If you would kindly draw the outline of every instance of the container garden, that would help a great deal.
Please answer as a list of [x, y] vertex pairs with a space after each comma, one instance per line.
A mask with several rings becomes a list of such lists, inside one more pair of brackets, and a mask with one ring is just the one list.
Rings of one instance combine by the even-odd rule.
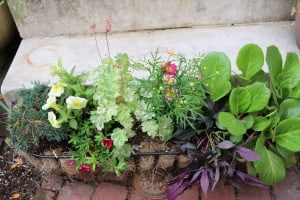
[[[194, 186], [201, 188], [204, 193], [212, 191], [217, 183], [223, 179], [238, 187], [245, 183], [262, 187], [284, 180], [286, 169], [297, 163], [295, 153], [300, 151], [300, 91], [300, 64], [298, 56], [291, 52], [287, 54], [284, 62], [277, 46], [269, 46], [265, 53], [257, 44], [247, 44], [240, 49], [235, 63], [240, 72], [233, 76], [230, 59], [222, 52], [212, 52], [189, 59], [182, 55], [169, 50], [166, 59], [162, 59], [159, 52], [154, 52], [143, 62], [134, 62], [125, 54], [117, 54], [113, 59], [110, 55], [103, 59], [99, 67], [78, 74], [74, 68], [68, 71], [62, 67], [60, 60], [51, 67], [53, 75], [58, 76], [58, 81], [50, 86], [38, 84], [31, 90], [23, 89], [20, 93], [22, 99], [12, 111], [7, 125], [12, 133], [8, 143], [16, 149], [25, 149], [37, 145], [44, 139], [55, 142], [66, 140], [71, 147], [70, 152], [71, 159], [63, 161], [75, 174], [79, 171], [90, 173], [101, 171], [113, 173], [120, 177], [125, 170], [134, 171], [134, 185], [148, 198], [157, 199], [166, 198], [170, 200], [175, 199], [187, 189]], [[144, 70], [146, 75], [142, 80], [131, 75], [131, 70]], [[261, 69], [265, 62], [268, 67], [268, 74]], [[109, 23], [107, 27], [109, 33]]]

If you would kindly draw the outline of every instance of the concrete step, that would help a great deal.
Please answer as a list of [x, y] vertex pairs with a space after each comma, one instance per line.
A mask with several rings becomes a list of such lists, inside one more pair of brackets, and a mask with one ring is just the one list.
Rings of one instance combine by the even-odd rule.
[[[137, 60], [149, 55], [151, 51], [155, 51], [158, 47], [162, 54], [168, 49], [172, 49], [176, 52], [184, 53], [188, 57], [192, 57], [201, 53], [205, 53], [213, 51], [221, 51], [226, 53], [231, 61], [233, 70], [236, 70], [235, 59], [240, 48], [247, 43], [255, 43], [261, 46], [264, 52], [269, 45], [276, 45], [280, 50], [283, 56], [290, 51], [300, 53], [295, 41], [295, 32], [290, 21], [277, 22], [254, 24], [242, 26], [218, 26], [160, 30], [119, 33], [113, 33], [109, 38], [111, 54], [114, 55], [119, 52], [125, 52], [133, 59]], [[1, 90], [5, 100], [9, 105], [15, 99], [13, 91], [19, 88], [32, 86], [32, 82], [38, 80], [42, 82], [48, 82], [52, 83], [56, 81], [50, 75], [49, 67], [60, 58], [65, 68], [69, 69], [76, 65], [78, 71], [90, 69], [99, 65], [99, 59], [94, 39], [90, 34], [85, 36], [70, 36], [50, 37], [23, 39], [12, 63], [2, 84]], [[97, 36], [102, 55], [106, 53], [105, 37], [102, 33]]]

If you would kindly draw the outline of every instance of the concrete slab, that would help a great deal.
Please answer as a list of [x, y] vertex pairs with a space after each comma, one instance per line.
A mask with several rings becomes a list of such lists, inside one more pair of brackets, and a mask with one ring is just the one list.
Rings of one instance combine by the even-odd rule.
[[[172, 49], [176, 52], [184, 53], [188, 57], [192, 57], [200, 53], [206, 53], [212, 51], [221, 51], [226, 53], [232, 62], [232, 68], [236, 71], [235, 59], [240, 48], [247, 43], [255, 43], [261, 46], [265, 52], [268, 45], [276, 45], [280, 50], [283, 56], [290, 51], [300, 53], [296, 45], [294, 34], [294, 28], [288, 20], [284, 22], [266, 23], [243, 26], [217, 27], [209, 27], [145, 31], [121, 33], [112, 34], [109, 39], [111, 54], [114, 55], [119, 52], [126, 52], [133, 59], [137, 60], [149, 55], [151, 51], [155, 51], [158, 48], [164, 54], [167, 49]], [[12, 91], [19, 88], [32, 86], [32, 82], [38, 80], [42, 82], [48, 82], [53, 83], [55, 80], [50, 75], [49, 67], [60, 58], [65, 68], [69, 69], [76, 65], [78, 71], [90, 69], [99, 65], [99, 59], [94, 39], [91, 35], [83, 36], [65, 37], [67, 36], [40, 38], [24, 39], [21, 44], [2, 84], [1, 90], [5, 100], [9, 105], [13, 98]], [[106, 54], [106, 48], [104, 35], [98, 35], [98, 41], [102, 55]], [[137, 73], [137, 77], [143, 74]]]
[[90, 23], [97, 23], [97, 31], [102, 32], [105, 30], [105, 21], [109, 15], [113, 17], [113, 31], [129, 31], [136, 30], [159, 29], [186, 27], [190, 27], [202, 25], [230, 24], [235, 23], [248, 23], [287, 20], [290, 18], [290, 14], [293, 3], [293, 0], [213, 0], [174, 0], [170, 1], [160, 0], [88, 0], [88, 4], [86, 0], [53, 0], [49, 1], [41, 0], [7, 0], [11, 11], [19, 31], [22, 38], [33, 38], [38, 37], [88, 33]]

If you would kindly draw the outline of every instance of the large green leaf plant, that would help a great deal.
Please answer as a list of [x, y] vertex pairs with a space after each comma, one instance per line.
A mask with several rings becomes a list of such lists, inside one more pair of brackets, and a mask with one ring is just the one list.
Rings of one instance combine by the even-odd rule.
[[[266, 185], [271, 185], [285, 178], [285, 170], [296, 163], [295, 153], [300, 151], [300, 63], [297, 55], [291, 52], [287, 53], [284, 64], [281, 54], [276, 46], [268, 46], [265, 57], [263, 51], [257, 44], [247, 44], [240, 49], [236, 60], [237, 68], [241, 71], [237, 75], [231, 76], [231, 69], [229, 61], [225, 54], [218, 52], [209, 53], [203, 60], [202, 65], [202, 73], [205, 85], [213, 102], [215, 102], [224, 97], [228, 97], [228, 103], [225, 110], [219, 113], [217, 119], [218, 127], [230, 134], [230, 140], [235, 144], [243, 144], [259, 153], [261, 159], [254, 162], [247, 162], [248, 173], [255, 176], [257, 175]], [[262, 70], [266, 62], [268, 72]]]

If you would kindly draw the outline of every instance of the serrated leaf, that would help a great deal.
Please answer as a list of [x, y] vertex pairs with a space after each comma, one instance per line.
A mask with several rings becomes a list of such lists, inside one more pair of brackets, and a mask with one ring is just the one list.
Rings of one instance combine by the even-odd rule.
[[114, 129], [112, 134], [111, 135], [111, 139], [113, 139], [114, 145], [115, 146], [117, 147], [115, 148], [122, 148], [128, 140], [128, 135], [126, 131], [123, 129], [117, 128], [115, 129]]
[[282, 147], [294, 152], [300, 151], [300, 118], [291, 118], [282, 121], [279, 123], [274, 132], [275, 132], [275, 142]]
[[300, 100], [296, 99], [285, 99], [281, 104], [279, 110], [279, 115], [282, 121], [283, 120], [289, 118], [293, 118], [300, 117]]
[[260, 71], [263, 66], [264, 62], [264, 57], [262, 49], [257, 45], [255, 44], [248, 44], [244, 46], [240, 49], [236, 62], [236, 63], [240, 71], [242, 71], [243, 76], [248, 79], [249, 79], [253, 76], [258, 72]]
[[256, 112], [261, 110], [266, 107], [269, 101], [271, 94], [271, 93], [266, 84], [259, 82], [258, 82], [251, 85], [244, 87], [247, 89], [251, 96], [250, 105], [247, 110], [247, 112]]
[[252, 127], [253, 130], [257, 131], [261, 131], [265, 130], [269, 125], [270, 127], [271, 121], [271, 120], [265, 117], [259, 116], [258, 116], [254, 118], [254, 123]]
[[286, 174], [284, 163], [282, 159], [277, 155], [271, 151], [267, 149], [264, 145], [264, 139], [260, 137], [257, 141], [256, 148], [255, 146], [255, 151], [258, 152], [261, 157], [261, 160], [257, 161], [254, 162], [254, 165], [258, 174], [259, 178], [267, 185], [271, 185], [284, 179], [285, 177], [285, 172]]
[[220, 112], [218, 118], [219, 123], [229, 131], [232, 135], [236, 136], [240, 136], [246, 133], [246, 129], [243, 123], [235, 118], [235, 116], [230, 113], [224, 112]]
[[300, 98], [300, 81], [298, 81], [296, 85], [295, 84], [295, 88], [294, 86], [290, 91], [289, 97], [296, 98]]
[[233, 89], [230, 95], [229, 99], [230, 111], [235, 115], [246, 112], [251, 104], [251, 95], [247, 89], [243, 88], [236, 88], [234, 89]]

